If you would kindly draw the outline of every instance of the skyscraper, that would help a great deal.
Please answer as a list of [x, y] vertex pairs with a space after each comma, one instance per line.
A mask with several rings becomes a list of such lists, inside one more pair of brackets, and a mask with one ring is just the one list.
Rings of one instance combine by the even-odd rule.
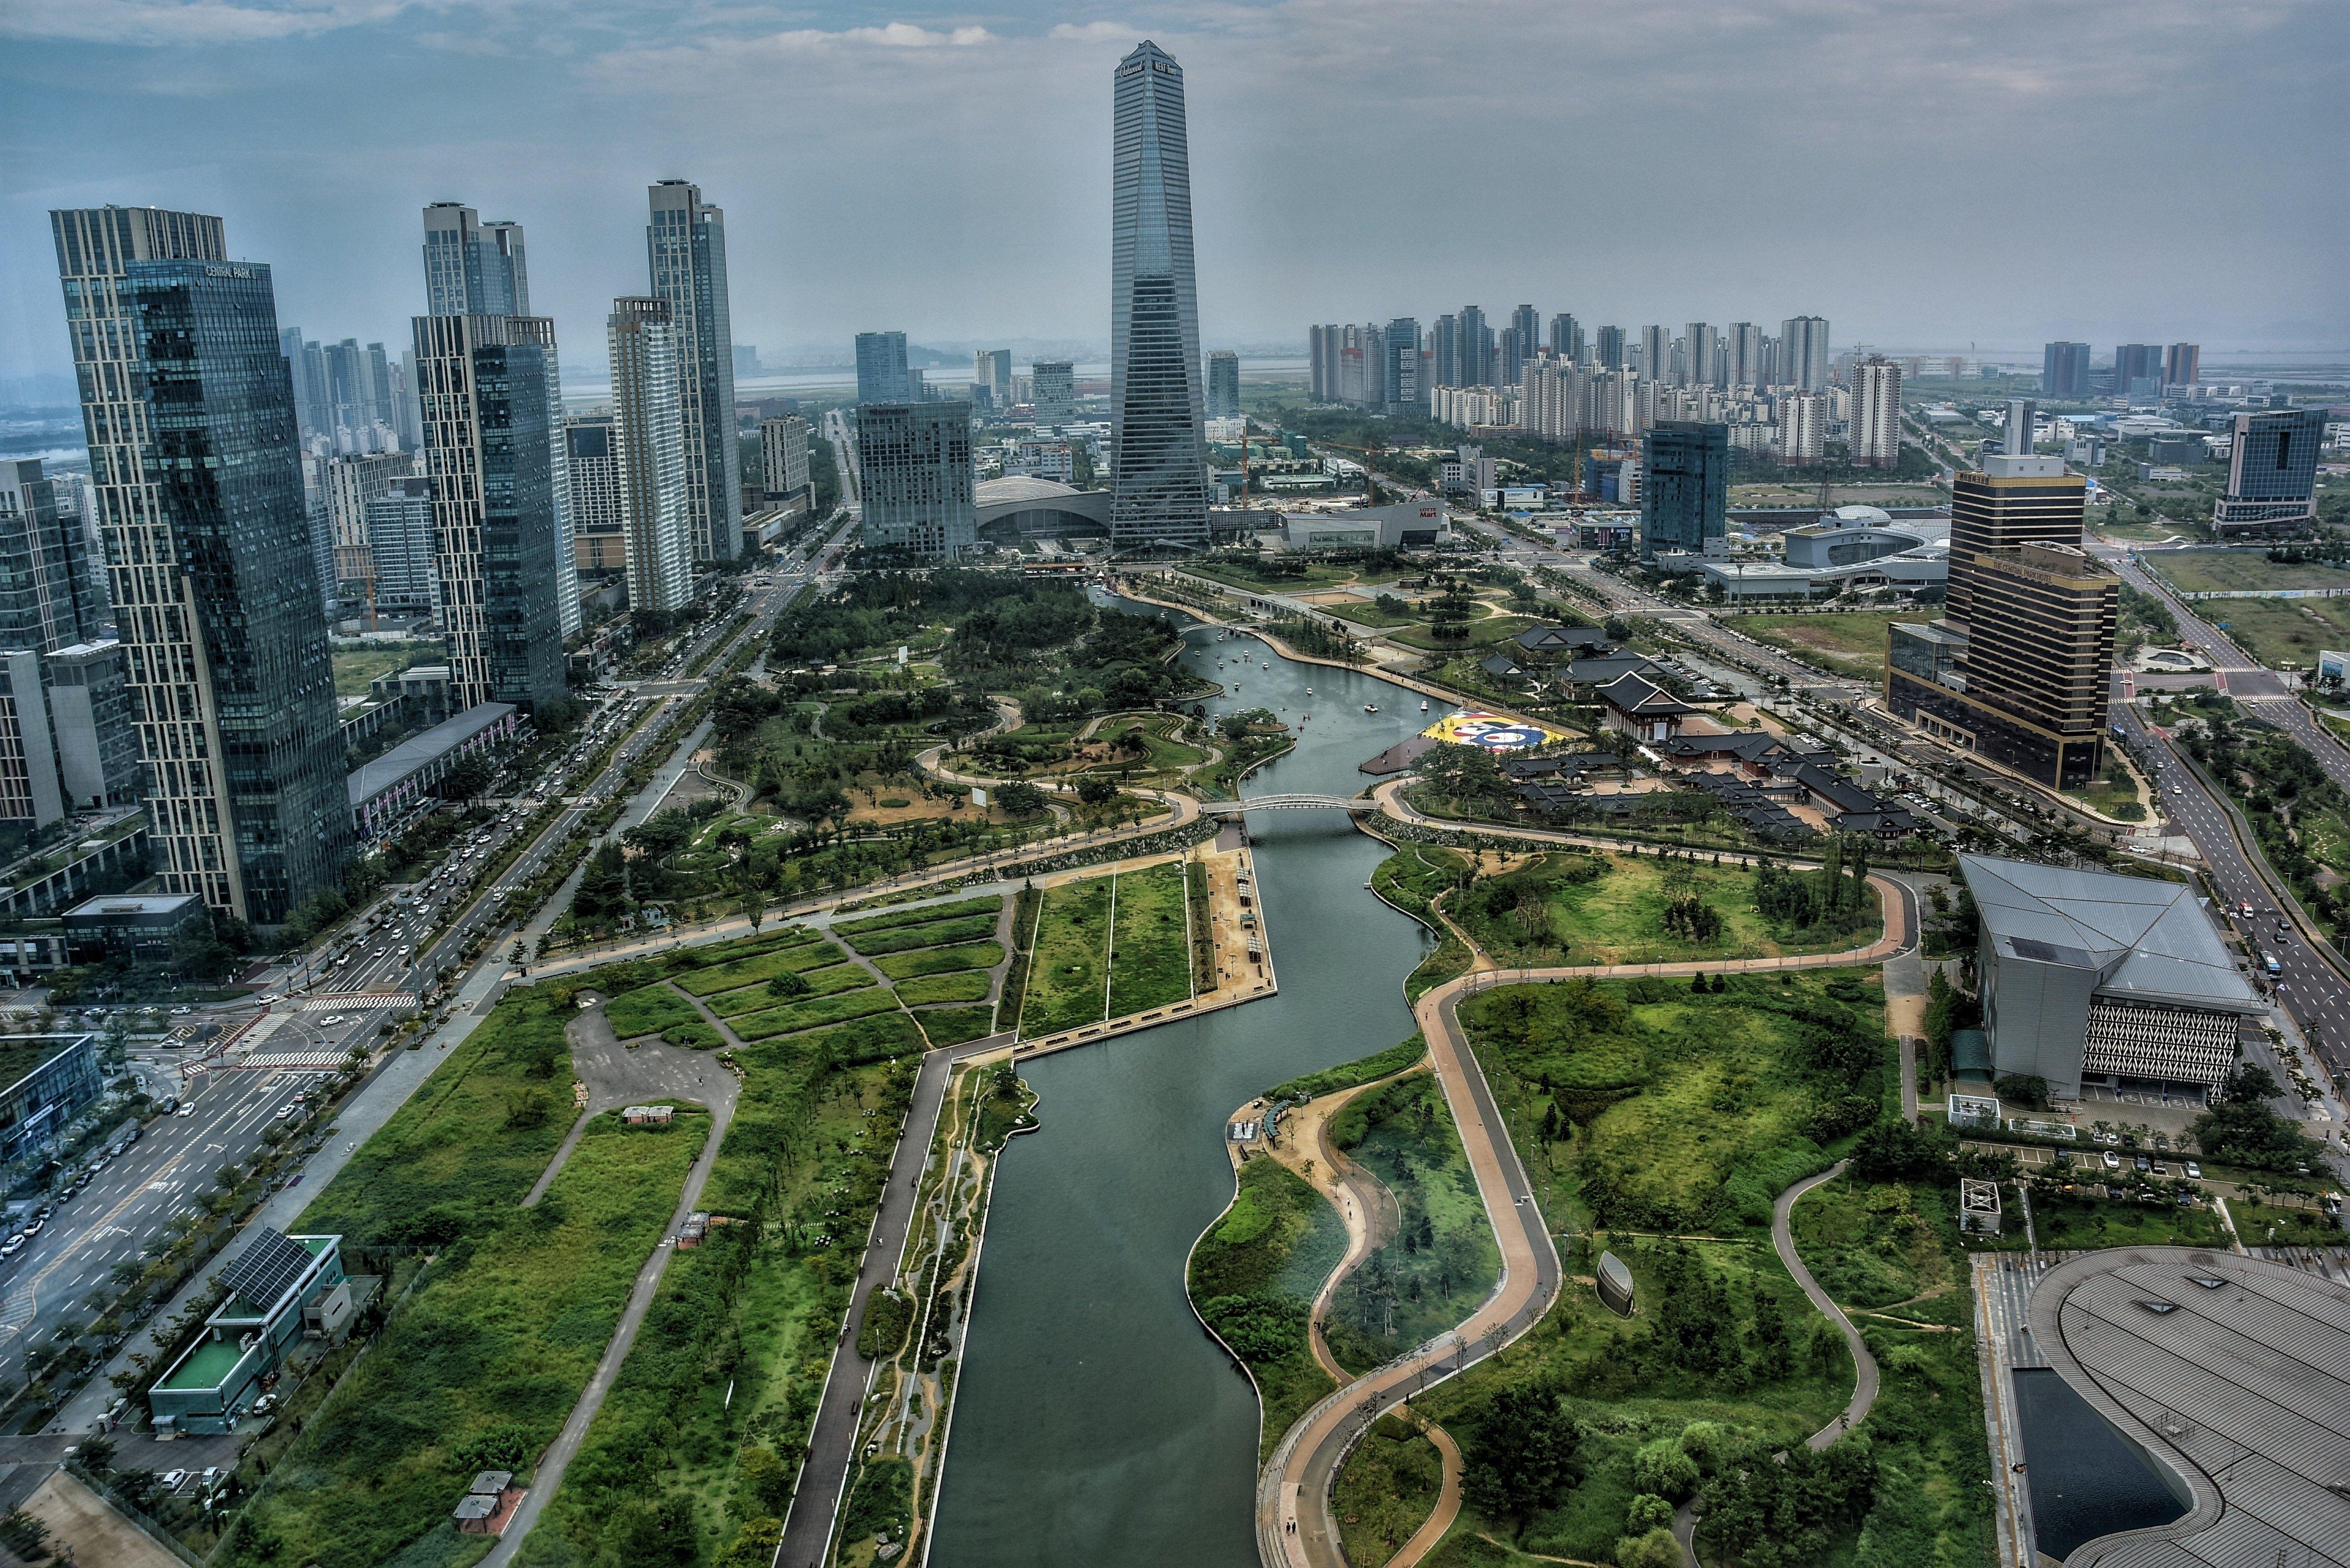
[[269, 267], [228, 262], [219, 218], [187, 213], [109, 207], [51, 213], [68, 321], [81, 386], [97, 504], [138, 727], [156, 871], [169, 891], [200, 894], [211, 909], [263, 925], [279, 925], [313, 895], [334, 886], [352, 853], [352, 834], [325, 623], [309, 572], [287, 569], [308, 556], [291, 380], [281, 351]]
[[1522, 304], [1513, 311], [1510, 330], [1516, 342], [1515, 356], [1520, 365], [1537, 355], [1544, 346], [1540, 314], [1532, 304]]
[[1641, 327], [1639, 337], [1640, 374], [1648, 380], [1660, 382], [1669, 379], [1671, 365], [1671, 341], [1669, 330], [1661, 326], [1651, 325]]
[[1317, 402], [1336, 400], [1338, 365], [1337, 361], [1343, 329], [1337, 324], [1314, 325], [1309, 329], [1309, 400]]
[[1726, 349], [1725, 385], [1741, 388], [1758, 388], [1765, 384], [1764, 335], [1755, 323], [1739, 322], [1731, 325], [1724, 335]]
[[534, 707], [565, 695], [564, 651], [556, 605], [546, 589], [556, 578], [556, 537], [549, 425], [560, 423], [551, 395], [552, 323], [545, 317], [468, 315], [417, 317], [414, 328], [425, 427], [424, 470], [433, 484], [435, 562], [442, 587], [452, 705], [461, 710], [494, 701]]
[[1494, 336], [1480, 306], [1465, 306], [1458, 314], [1461, 366], [1461, 386], [1493, 385], [1495, 374]]
[[569, 416], [564, 424], [574, 504], [576, 568], [582, 573], [626, 574], [626, 535], [619, 490], [614, 418], [609, 412]]
[[2051, 400], [2077, 400], [2086, 399], [2089, 394], [2088, 369], [2089, 345], [2082, 342], [2054, 341], [2044, 345], [2041, 394]]
[[1234, 351], [1214, 351], [1208, 356], [1206, 412], [1210, 418], [1236, 418], [1241, 412], [1239, 385], [1239, 357]]
[[2199, 345], [2189, 343], [2172, 343], [2164, 352], [2164, 380], [2167, 386], [2191, 386], [2199, 382]]
[[855, 338], [855, 359], [858, 403], [911, 401], [906, 336], [902, 331], [859, 332]]
[[968, 551], [976, 540], [970, 404], [957, 401], [867, 405], [858, 410], [855, 433], [862, 493], [862, 541], [867, 546], [929, 556], [953, 556]]
[[1034, 418], [1040, 424], [1056, 425], [1074, 421], [1076, 412], [1073, 364], [1066, 360], [1033, 361], [1031, 376]]
[[1726, 501], [1729, 463], [1728, 426], [1717, 423], [1667, 421], [1657, 424], [1646, 437], [1640, 491], [1643, 559], [1671, 551], [1717, 556], [1727, 553]]
[[1718, 384], [1719, 371], [1716, 334], [1711, 325], [1703, 322], [1692, 322], [1686, 325], [1683, 337], [1687, 358], [1687, 379], [1690, 384], [1701, 387], [1711, 387]]
[[2135, 394], [2149, 397], [2158, 396], [2163, 370], [2163, 349], [2158, 344], [2119, 344], [2116, 350], [2114, 394], [2126, 400]]
[[1009, 349], [975, 350], [973, 383], [984, 388], [993, 406], [1000, 409], [1011, 403], [1012, 356]]
[[616, 298], [607, 324], [614, 412], [614, 474], [621, 514], [627, 588], [631, 609], [671, 614], [687, 601], [692, 582], [692, 541], [685, 495], [685, 455], [680, 408], [676, 333], [667, 301], [650, 297]]
[[[523, 226], [512, 221], [480, 222], [473, 209], [456, 202], [437, 202], [423, 209], [428, 316], [531, 316]], [[548, 477], [557, 546], [545, 590], [555, 599], [559, 634], [567, 638], [580, 630], [582, 623], [568, 471], [568, 447], [563, 431], [560, 367], [550, 320], [544, 328], [544, 367], [550, 413]], [[407, 369], [407, 396], [421, 407], [412, 347], [402, 357]], [[421, 451], [424, 441], [421, 430], [408, 450]]]
[[1449, 313], [1437, 318], [1432, 334], [1432, 364], [1431, 379], [1434, 386], [1451, 388], [1464, 385], [1460, 322], [1457, 315]]
[[1896, 467], [1898, 463], [1901, 375], [1901, 368], [1877, 356], [1854, 366], [1849, 431], [1850, 461], [1856, 466]]
[[2311, 525], [2315, 516], [2314, 499], [2318, 451], [2324, 438], [2324, 410], [2315, 408], [2236, 413], [2234, 420], [2227, 490], [2215, 504], [2215, 528], [2222, 535], [2242, 531], [2290, 533]]
[[1147, 40], [1118, 63], [1114, 78], [1111, 372], [1112, 465], [1111, 538], [1117, 547], [1148, 545], [1204, 545], [1207, 542], [1207, 471], [1202, 391], [1196, 379], [1200, 358], [1183, 79], [1179, 64]]
[[1975, 578], [1972, 562], [1977, 555], [2038, 543], [2079, 546], [2084, 535], [2086, 487], [2083, 476], [2067, 473], [2063, 460], [2051, 456], [1998, 454], [1985, 459], [1981, 470], [1960, 470], [1953, 477], [1947, 606], [1950, 619], [1963, 623], [1970, 618]]
[[1821, 461], [1828, 416], [1828, 400], [1825, 394], [1796, 391], [1784, 394], [1778, 399], [1778, 430], [1776, 450], [1779, 462], [1789, 466], [1810, 466]]
[[430, 479], [416, 475], [398, 478], [366, 501], [360, 520], [370, 565], [374, 601], [380, 607], [440, 615], [442, 608], [434, 554], [432, 490]]
[[1623, 328], [1617, 326], [1602, 326], [1595, 332], [1595, 358], [1597, 368], [1609, 370], [1621, 370], [1625, 369], [1625, 337]]
[[1780, 337], [1778, 384], [1814, 392], [1824, 391], [1829, 384], [1831, 361], [1828, 323], [1825, 318], [1809, 316], [1783, 319]]
[[698, 187], [683, 180], [665, 180], [650, 187], [651, 214], [647, 232], [651, 295], [668, 301], [676, 335], [681, 422], [684, 441], [686, 503], [694, 561], [733, 560], [742, 553], [740, 452], [736, 431], [726, 247], [723, 211], [702, 203]]
[[1391, 411], [1424, 408], [1429, 398], [1421, 373], [1420, 335], [1416, 317], [1391, 318], [1384, 330], [1386, 407]]
[[[806, 420], [795, 414], [761, 421], [761, 438], [763, 493], [765, 505], [777, 506], [798, 501], [810, 504], [809, 444], [810, 427]], [[1003, 378], [1008, 400], [1009, 373]]]
[[1579, 363], [1585, 358], [1585, 330], [1573, 315], [1560, 312], [1550, 318], [1547, 347], [1554, 356]]
[[357, 455], [331, 460], [325, 466], [333, 553], [330, 568], [335, 597], [365, 600], [369, 581], [377, 576], [368, 536], [367, 508], [369, 502], [415, 472], [415, 458], [405, 452]]

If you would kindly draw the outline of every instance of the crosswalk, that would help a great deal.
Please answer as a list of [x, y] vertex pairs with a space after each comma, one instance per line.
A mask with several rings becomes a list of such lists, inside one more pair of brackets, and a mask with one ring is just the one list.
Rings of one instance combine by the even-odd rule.
[[405, 1008], [414, 1007], [418, 1001], [411, 992], [378, 992], [328, 993], [307, 998], [300, 1003], [300, 1012], [323, 1012]]
[[37, 1307], [36, 1291], [28, 1282], [10, 1292], [4, 1300], [0, 1300], [0, 1339], [13, 1337], [34, 1320]]
[[234, 1070], [275, 1070], [291, 1068], [334, 1068], [341, 1065], [347, 1058], [344, 1051], [307, 1049], [279, 1051], [250, 1053], [240, 1060], [221, 1064]]

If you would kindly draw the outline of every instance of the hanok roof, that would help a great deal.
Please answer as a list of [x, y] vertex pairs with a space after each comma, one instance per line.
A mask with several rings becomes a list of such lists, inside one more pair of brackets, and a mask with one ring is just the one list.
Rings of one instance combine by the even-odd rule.
[[1776, 757], [1783, 753], [1792, 756], [1794, 752], [1782, 738], [1760, 730], [1711, 734], [1682, 734], [1662, 743], [1666, 755], [1679, 759], [1733, 757], [1747, 763], [1758, 763]]
[[1487, 674], [1504, 679], [1514, 679], [1523, 675], [1524, 671], [1516, 662], [1504, 654], [1495, 653], [1482, 660], [1479, 667]]
[[1604, 687], [1597, 693], [1607, 704], [1630, 716], [1659, 718], [1686, 714], [1694, 711], [1638, 674], [1627, 673]]
[[1629, 672], [1646, 676], [1660, 673], [1658, 667], [1650, 660], [1639, 655], [1627, 652], [1618, 652], [1602, 657], [1577, 658], [1566, 667], [1565, 674], [1571, 681], [1583, 684], [1605, 685]]
[[1588, 653], [1607, 650], [1615, 646], [1602, 629], [1594, 628], [1566, 628], [1544, 626], [1527, 628], [1517, 635], [1514, 640], [1521, 649], [1531, 653], [1554, 654], [1564, 652]]
[[2264, 1012], [2247, 980], [2239, 972], [2212, 920], [2190, 886], [2178, 883], [1968, 855], [1960, 857], [1960, 872], [1978, 906], [1983, 929], [1996, 953], [2029, 961], [2097, 971], [2096, 992], [2105, 996], [2241, 1012]]
[[1806, 765], [1797, 771], [1796, 779], [1803, 786], [1843, 814], [1877, 812], [1885, 809], [1879, 801], [1866, 790], [1817, 765]]

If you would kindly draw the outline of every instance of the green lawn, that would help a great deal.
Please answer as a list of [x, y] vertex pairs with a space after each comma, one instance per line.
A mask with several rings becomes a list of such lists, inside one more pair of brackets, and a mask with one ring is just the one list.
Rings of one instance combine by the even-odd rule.
[[875, 960], [875, 967], [894, 981], [903, 981], [924, 975], [991, 968], [1003, 960], [1003, 949], [993, 940], [954, 946], [918, 950], [886, 955]]
[[1107, 952], [1110, 908], [1110, 885], [1108, 877], [1089, 877], [1045, 889], [1020, 1027], [1028, 1035], [1045, 1034], [1098, 1021], [1105, 1017]]
[[[1740, 867], [1718, 867], [1693, 860], [1604, 854], [1548, 854], [1505, 876], [1480, 880], [1448, 901], [1447, 908], [1479, 943], [1503, 963], [1620, 963], [1757, 957], [1836, 950], [1864, 946], [1881, 933], [1881, 920], [1872, 908], [1865, 923], [1819, 922], [1803, 929], [1764, 917], [1754, 905], [1755, 873]], [[1696, 940], [1666, 924], [1672, 900], [1693, 897], [1719, 918], [1720, 929], [1711, 940]]]
[[[1089, 744], [1109, 744], [1115, 762], [1095, 764], [1097, 771], [1115, 772], [1131, 763], [1145, 772], [1173, 773], [1204, 763], [1207, 753], [1186, 742], [1170, 739], [1158, 732], [1172, 728], [1179, 721], [1164, 714], [1127, 719], [1103, 727]], [[1130, 736], [1139, 736], [1143, 749], [1139, 756], [1120, 747], [1118, 742]]]
[[1289, 1425], [1335, 1386], [1315, 1360], [1307, 1339], [1312, 1300], [1347, 1250], [1346, 1230], [1338, 1216], [1309, 1185], [1272, 1159], [1259, 1157], [1241, 1168], [1236, 1197], [1223, 1216], [1195, 1245], [1186, 1273], [1195, 1308], [1254, 1374], [1264, 1407], [1260, 1459], [1271, 1451]]
[[746, 957], [703, 965], [673, 976], [676, 984], [693, 994], [704, 997], [750, 983], [767, 981], [783, 972], [802, 973], [847, 961], [847, 955], [837, 945], [810, 932], [802, 940]]
[[1430, 652], [1449, 653], [1466, 648], [1484, 649], [1503, 641], [1530, 628], [1544, 623], [1534, 618], [1520, 615], [1502, 614], [1468, 623], [1468, 636], [1462, 639], [1440, 639], [1433, 635], [1432, 628], [1421, 627], [1392, 633], [1391, 641]]
[[904, 909], [846, 921], [835, 921], [831, 929], [846, 937], [973, 915], [1000, 913], [1003, 902], [1000, 894], [952, 902]]
[[847, 936], [846, 940], [860, 955], [872, 956], [993, 938], [998, 926], [997, 917], [993, 913], [956, 918]]
[[1334, 1501], [1347, 1561], [1359, 1568], [1381, 1568], [1432, 1513], [1441, 1490], [1442, 1459], [1432, 1442], [1402, 1418], [1390, 1413], [1375, 1422], [1341, 1472]]
[[1191, 972], [1182, 863], [1166, 862], [1118, 877], [1108, 1013], [1112, 1018], [1147, 1011], [1191, 997]]
[[[2225, 1246], [2226, 1233], [2215, 1210], [2208, 1207], [2178, 1208], [2170, 1204], [2143, 1204], [2100, 1199], [2086, 1196], [2066, 1199], [2034, 1197], [2032, 1212], [2040, 1246], [2049, 1250], [2085, 1250], [2143, 1245]], [[2022, 1214], [2014, 1212], [2006, 1218], [2009, 1228], [2021, 1229]]]
[[986, 998], [993, 983], [992, 975], [983, 970], [924, 976], [902, 982], [894, 988], [901, 1002], [909, 1006], [944, 1002], [968, 1002], [983, 1001]]
[[1457, 1324], [1489, 1293], [1499, 1275], [1500, 1254], [1440, 1086], [1431, 1074], [1414, 1074], [1356, 1097], [1328, 1128], [1331, 1142], [1375, 1175], [1396, 1200], [1399, 1228], [1396, 1238], [1371, 1252], [1336, 1292], [1326, 1331], [1334, 1356], [1358, 1375]]
[[2206, 601], [2196, 607], [2199, 614], [2227, 631], [2230, 638], [2259, 661], [2272, 668], [2315, 669], [2320, 649], [2343, 647], [2350, 635], [2350, 598], [2314, 599], [2236, 599]]
[[[824, 996], [868, 988], [877, 983], [862, 965], [845, 961], [802, 972], [798, 976], [809, 988], [802, 996]], [[712, 994], [705, 1000], [712, 1011], [727, 1018], [775, 1006], [795, 999], [782, 997], [771, 990], [772, 980]]]
[[892, 990], [879, 987], [827, 996], [820, 996], [731, 1018], [728, 1023], [737, 1035], [747, 1041], [764, 1039], [821, 1025], [848, 1021], [899, 1010], [899, 1002]]
[[673, 1025], [699, 1021], [700, 1015], [689, 1002], [665, 982], [654, 982], [611, 998], [605, 1007], [606, 1018], [616, 1034], [624, 1040], [659, 1033]]
[[337, 698], [366, 697], [373, 680], [401, 671], [416, 664], [445, 662], [446, 648], [439, 642], [400, 641], [334, 646], [331, 657]]
[[1418, 918], [1439, 940], [1439, 946], [1406, 978], [1406, 999], [1414, 1002], [1429, 990], [1467, 971], [1474, 958], [1463, 942], [1433, 912], [1430, 900], [1457, 881], [1469, 866], [1466, 857], [1454, 851], [1432, 846], [1407, 844], [1374, 868], [1373, 888], [1391, 903]]
[[1880, 684], [1885, 677], [1888, 625], [1896, 620], [1911, 621], [1931, 618], [1931, 610], [1915, 608], [1899, 612], [1846, 612], [1744, 615], [1731, 621], [1736, 628], [1834, 673]]
[[995, 1009], [992, 1004], [968, 1007], [943, 1007], [926, 1010], [918, 1014], [921, 1028], [934, 1048], [956, 1044], [984, 1036], [993, 1032]]
[[2228, 1208], [2240, 1239], [2247, 1247], [2266, 1245], [2333, 1247], [2345, 1245], [2344, 1230], [2320, 1210], [2296, 1209], [2256, 1202], [2247, 1199], [2230, 1199]]
[[1842, 1178], [1814, 1189], [1796, 1206], [1791, 1224], [1798, 1250], [1825, 1291], [1846, 1308], [1884, 1308], [1921, 1297], [1968, 1293], [1962, 1261], [1944, 1241], [1956, 1223], [1948, 1197], [1933, 1190], [1921, 1194], [1903, 1183], [1870, 1183]]
[[2350, 568], [2318, 562], [2282, 563], [2268, 560], [2264, 550], [2158, 551], [2146, 556], [2146, 565], [2181, 593], [2232, 591], [2350, 588]]
[[1426, 622], [1425, 613], [1396, 612], [1381, 608], [1370, 601], [1356, 600], [1324, 604], [1315, 607], [1321, 611], [1359, 626], [1376, 628], [1404, 627]]

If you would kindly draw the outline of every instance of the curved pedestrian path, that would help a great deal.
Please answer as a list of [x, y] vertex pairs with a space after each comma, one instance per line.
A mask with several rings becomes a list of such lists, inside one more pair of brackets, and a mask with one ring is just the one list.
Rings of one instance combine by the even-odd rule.
[[1844, 1412], [1808, 1438], [1807, 1447], [1815, 1451], [1825, 1449], [1865, 1419], [1879, 1390], [1879, 1371], [1857, 1327], [1815, 1280], [1799, 1256], [1792, 1239], [1792, 1215], [1794, 1206], [1805, 1194], [1842, 1175], [1848, 1162], [1842, 1161], [1794, 1185], [1782, 1193], [1774, 1203], [1772, 1230], [1773, 1245], [1780, 1259], [1814, 1308], [1839, 1328], [1855, 1362], [1856, 1389]]

